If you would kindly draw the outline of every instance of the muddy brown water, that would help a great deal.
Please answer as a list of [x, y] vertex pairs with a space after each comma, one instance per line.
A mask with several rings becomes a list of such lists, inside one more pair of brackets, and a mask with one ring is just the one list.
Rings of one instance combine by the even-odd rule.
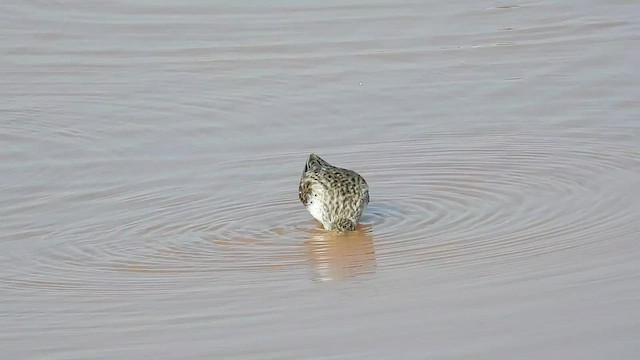
[[[640, 355], [640, 129], [640, 4], [636, 1], [314, 1], [157, 1], [5, 1], [0, 7], [0, 342], [3, 359], [635, 359]], [[371, 187], [371, 202], [357, 231], [345, 236], [324, 232], [297, 200], [297, 183], [308, 152], [362, 173]]]

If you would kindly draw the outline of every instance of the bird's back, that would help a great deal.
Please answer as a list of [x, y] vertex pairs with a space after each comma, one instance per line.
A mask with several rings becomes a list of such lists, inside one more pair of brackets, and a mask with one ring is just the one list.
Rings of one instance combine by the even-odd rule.
[[308, 159], [299, 185], [299, 197], [301, 201], [307, 208], [314, 218], [321, 222], [326, 229], [339, 231], [354, 230], [369, 200], [368, 186], [364, 178], [354, 171], [333, 166], [315, 154], [311, 154]]

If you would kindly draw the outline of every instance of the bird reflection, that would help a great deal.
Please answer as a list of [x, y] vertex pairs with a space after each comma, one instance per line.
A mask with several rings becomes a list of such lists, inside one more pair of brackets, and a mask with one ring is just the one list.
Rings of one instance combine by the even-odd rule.
[[376, 265], [375, 252], [370, 224], [359, 224], [355, 231], [343, 233], [329, 232], [319, 228], [309, 231], [310, 238], [307, 242], [309, 261], [314, 271], [314, 280], [327, 281], [344, 279], [366, 274], [376, 273]]

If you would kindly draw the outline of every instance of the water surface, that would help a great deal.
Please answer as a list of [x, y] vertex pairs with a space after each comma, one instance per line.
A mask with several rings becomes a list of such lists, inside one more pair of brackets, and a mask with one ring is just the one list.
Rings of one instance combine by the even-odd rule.
[[[295, 359], [306, 358], [339, 359], [636, 359], [640, 353], [640, 266], [640, 142], [639, 3], [631, 1], [535, 2], [454, 1], [228, 2], [158, 0], [138, 2], [26, 1], [0, 4], [0, 295], [0, 346], [10, 359]], [[297, 200], [297, 183], [309, 152], [363, 174], [371, 189], [371, 202], [357, 231], [346, 236], [324, 232]]]

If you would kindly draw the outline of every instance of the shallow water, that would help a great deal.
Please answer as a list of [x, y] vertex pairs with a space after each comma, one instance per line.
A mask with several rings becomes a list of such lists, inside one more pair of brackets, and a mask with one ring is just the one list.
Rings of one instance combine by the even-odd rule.
[[[636, 359], [640, 353], [640, 265], [640, 143], [639, 2], [618, 0], [577, 2], [407, 1], [250, 2], [166, 1], [141, 2], [27, 1], [0, 4], [0, 246], [0, 348], [7, 359], [193, 359], [406, 358], [425, 359]], [[371, 202], [357, 231], [345, 236], [324, 232], [297, 200], [297, 183], [309, 152], [363, 174], [371, 189]]]

